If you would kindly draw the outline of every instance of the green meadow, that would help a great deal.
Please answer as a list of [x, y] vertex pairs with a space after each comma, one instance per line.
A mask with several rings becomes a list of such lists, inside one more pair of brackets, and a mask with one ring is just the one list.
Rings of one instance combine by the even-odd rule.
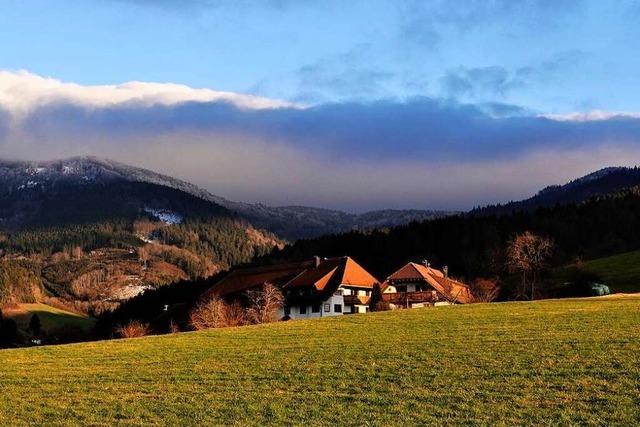
[[612, 425], [640, 425], [640, 296], [468, 305], [396, 311], [123, 340], [0, 351], [0, 425], [29, 424], [63, 425], [218, 425], [223, 424], [250, 425], [278, 424], [285, 425], [394, 425], [405, 424], [472, 425]]
[[595, 273], [602, 277], [603, 282], [609, 285], [613, 292], [640, 292], [640, 251], [634, 251], [613, 256], [596, 259], [584, 262], [584, 269]]
[[85, 332], [90, 332], [95, 323], [95, 319], [79, 314], [67, 311], [44, 304], [37, 303], [24, 304], [20, 304], [15, 308], [5, 309], [3, 315], [16, 321], [19, 328], [23, 330], [27, 330], [31, 317], [36, 313], [40, 319], [42, 330], [46, 332], [54, 331], [59, 328], [67, 327], [74, 327]]

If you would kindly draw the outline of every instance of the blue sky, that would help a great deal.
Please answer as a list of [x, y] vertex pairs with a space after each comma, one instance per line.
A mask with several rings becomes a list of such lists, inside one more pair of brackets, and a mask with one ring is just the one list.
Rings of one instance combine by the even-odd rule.
[[[610, 164], [635, 164], [640, 131], [638, 110], [640, 61], [636, 46], [640, 35], [640, 1], [537, 0], [454, 1], [168, 0], [69, 0], [64, 2], [4, 0], [0, 12], [0, 157], [40, 158], [84, 154], [102, 155], [175, 174], [229, 198], [273, 204], [307, 204], [356, 210], [390, 207], [457, 208], [529, 196], [534, 190]], [[132, 86], [129, 82], [159, 83]]]

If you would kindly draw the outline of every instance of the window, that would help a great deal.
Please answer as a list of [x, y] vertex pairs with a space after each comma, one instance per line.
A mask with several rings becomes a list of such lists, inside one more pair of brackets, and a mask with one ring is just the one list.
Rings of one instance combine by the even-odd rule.
[[342, 313], [342, 305], [340, 304], [334, 304], [334, 312], [338, 313]]
[[319, 313], [320, 311], [320, 306], [319, 304], [315, 304], [313, 305], [312, 306], [312, 313]]
[[301, 305], [299, 309], [300, 314], [306, 314], [307, 310], [307, 307], [305, 305]]
[[291, 311], [289, 306], [285, 306], [284, 311], [285, 316], [289, 316], [290, 315], [290, 311]]
[[330, 312], [330, 305], [329, 303], [325, 303], [324, 306], [324, 312]]
[[337, 289], [334, 293], [334, 295], [339, 296], [343, 295], [343, 290], [341, 289]]
[[343, 295], [346, 295], [347, 296], [352, 294], [352, 291], [350, 289], [346, 289], [346, 287], [343, 291]]
[[402, 293], [407, 292], [407, 286], [405, 285], [401, 286], [396, 286], [396, 290], [398, 293]]

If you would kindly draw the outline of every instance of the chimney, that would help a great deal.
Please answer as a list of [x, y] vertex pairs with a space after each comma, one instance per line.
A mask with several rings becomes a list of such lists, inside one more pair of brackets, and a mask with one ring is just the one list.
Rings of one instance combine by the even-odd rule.
[[446, 266], [443, 266], [443, 273], [445, 278], [448, 278], [448, 266], [444, 265]]
[[422, 262], [425, 267], [430, 268], [430, 264], [428, 260], [424, 259]]
[[313, 259], [314, 263], [314, 267], [318, 267], [320, 264], [321, 260], [319, 256], [314, 256]]

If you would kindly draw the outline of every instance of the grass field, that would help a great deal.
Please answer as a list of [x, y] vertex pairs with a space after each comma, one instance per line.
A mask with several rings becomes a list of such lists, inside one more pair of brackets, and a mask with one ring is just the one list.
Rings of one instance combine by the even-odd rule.
[[333, 423], [352, 425], [438, 424], [520, 425], [525, 424], [640, 425], [640, 296], [623, 298], [543, 301], [530, 303], [500, 303], [398, 311], [125, 340], [0, 351], [0, 425], [20, 423], [103, 425], [121, 424], [238, 425], [287, 424], [329, 425]]
[[11, 308], [3, 310], [3, 315], [7, 317], [15, 320], [21, 330], [27, 330], [32, 314], [37, 314], [40, 319], [43, 332], [48, 332], [66, 326], [72, 326], [88, 332], [94, 327], [95, 319], [39, 303], [33, 304], [20, 304], [15, 308]]
[[587, 261], [584, 263], [585, 269], [596, 273], [600, 275], [605, 283], [609, 285], [613, 292], [640, 292], [640, 251], [635, 251], [613, 256]]

